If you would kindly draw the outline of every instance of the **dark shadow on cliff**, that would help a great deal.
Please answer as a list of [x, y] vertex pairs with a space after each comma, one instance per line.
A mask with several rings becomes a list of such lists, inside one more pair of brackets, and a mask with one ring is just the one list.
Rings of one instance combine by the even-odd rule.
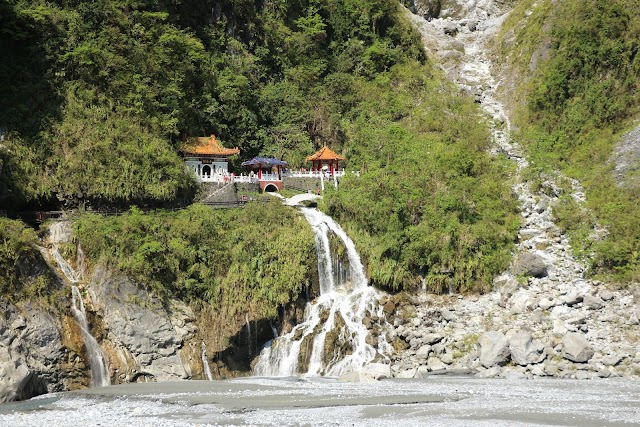
[[0, 98], [0, 132], [17, 132], [27, 138], [34, 136], [48, 124], [52, 118], [59, 117], [62, 98], [58, 96], [53, 81], [53, 69], [47, 60], [46, 46], [54, 44], [58, 29], [43, 15], [40, 20], [36, 20], [36, 14], [18, 13], [15, 6], [2, 1], [0, 5], [0, 85], [3, 89]]

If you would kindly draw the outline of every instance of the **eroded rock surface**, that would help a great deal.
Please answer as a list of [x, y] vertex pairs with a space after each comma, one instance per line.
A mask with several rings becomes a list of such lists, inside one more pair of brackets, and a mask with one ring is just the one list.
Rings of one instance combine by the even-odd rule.
[[637, 187], [640, 183], [640, 125], [623, 136], [621, 140], [616, 145], [610, 161], [614, 164], [613, 176], [620, 187]]
[[64, 390], [63, 374], [59, 369], [59, 365], [63, 363], [65, 352], [59, 331], [61, 326], [48, 312], [31, 305], [27, 305], [20, 310], [13, 305], [2, 301], [0, 308], [2, 312], [0, 316], [0, 403], [11, 401], [27, 399], [48, 392]]
[[169, 309], [163, 308], [159, 301], [134, 285], [124, 277], [113, 276], [104, 269], [98, 268], [94, 273], [88, 291], [94, 309], [102, 320], [104, 346], [108, 351], [111, 366], [118, 382], [127, 382], [141, 380], [167, 381], [192, 378], [194, 368], [201, 372], [199, 346], [189, 347], [187, 343], [194, 338], [197, 329], [194, 324], [194, 313], [187, 305], [173, 300]]

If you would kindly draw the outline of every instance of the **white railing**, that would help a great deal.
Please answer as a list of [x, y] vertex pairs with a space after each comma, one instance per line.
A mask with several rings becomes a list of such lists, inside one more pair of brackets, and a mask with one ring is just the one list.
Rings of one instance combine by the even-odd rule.
[[[289, 177], [306, 178], [321, 178], [322, 174], [326, 178], [331, 177], [329, 171], [315, 171], [300, 170], [296, 171], [290, 171], [283, 173], [283, 176]], [[343, 169], [334, 171], [334, 175], [337, 177], [341, 177], [345, 175], [345, 170]]]
[[[231, 182], [246, 183], [257, 183], [260, 181], [281, 181], [282, 179], [276, 174], [263, 173], [259, 181], [257, 174], [251, 174], [247, 175], [243, 174], [239, 175], [227, 174], [219, 174], [215, 173], [211, 175], [196, 175], [196, 179], [200, 182], [225, 183]], [[313, 171], [300, 170], [296, 171], [289, 171], [281, 173], [281, 177], [308, 178], [324, 179], [328, 180], [333, 178], [328, 171]], [[334, 171], [335, 177], [343, 177], [347, 172], [343, 169]], [[359, 172], [355, 171], [351, 171], [355, 176], [359, 176]]]
[[281, 178], [276, 174], [262, 173], [260, 180], [263, 181], [281, 181]]
[[258, 180], [257, 176], [253, 176], [241, 174], [241, 175], [233, 177], [234, 182], [239, 183], [256, 183], [259, 181]]
[[224, 175], [214, 173], [214, 174], [210, 175], [206, 174], [198, 175], [196, 173], [196, 179], [200, 182], [206, 182], [223, 183], [230, 182], [233, 178], [232, 176], [228, 174]]

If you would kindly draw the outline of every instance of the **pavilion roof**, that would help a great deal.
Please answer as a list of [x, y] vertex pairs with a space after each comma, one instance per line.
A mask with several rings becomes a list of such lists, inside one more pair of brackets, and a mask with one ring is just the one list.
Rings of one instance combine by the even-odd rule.
[[241, 166], [262, 167], [279, 166], [283, 166], [288, 164], [287, 162], [273, 158], [258, 157], [254, 157], [253, 159], [243, 162]]
[[181, 151], [188, 154], [197, 155], [206, 155], [222, 157], [228, 157], [240, 152], [239, 148], [230, 148], [232, 149], [224, 148], [217, 140], [214, 134], [208, 137], [201, 137], [189, 138], [181, 147]]
[[320, 150], [311, 156], [307, 157], [307, 161], [331, 160], [345, 160], [345, 157], [341, 156], [337, 154], [328, 147], [324, 145]]

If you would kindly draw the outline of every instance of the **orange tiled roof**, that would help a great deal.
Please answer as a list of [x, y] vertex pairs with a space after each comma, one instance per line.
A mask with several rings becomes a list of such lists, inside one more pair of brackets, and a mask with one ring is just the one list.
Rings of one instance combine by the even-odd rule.
[[324, 146], [317, 152], [311, 156], [307, 157], [307, 161], [330, 160], [345, 160], [345, 158], [341, 156], [336, 154], [336, 153], [326, 146]]
[[225, 148], [217, 141], [216, 137], [213, 134], [209, 137], [204, 137], [190, 138], [186, 143], [182, 145], [181, 149], [184, 153], [196, 155], [207, 155], [227, 157], [239, 153], [240, 149], [236, 148], [229, 149]]

